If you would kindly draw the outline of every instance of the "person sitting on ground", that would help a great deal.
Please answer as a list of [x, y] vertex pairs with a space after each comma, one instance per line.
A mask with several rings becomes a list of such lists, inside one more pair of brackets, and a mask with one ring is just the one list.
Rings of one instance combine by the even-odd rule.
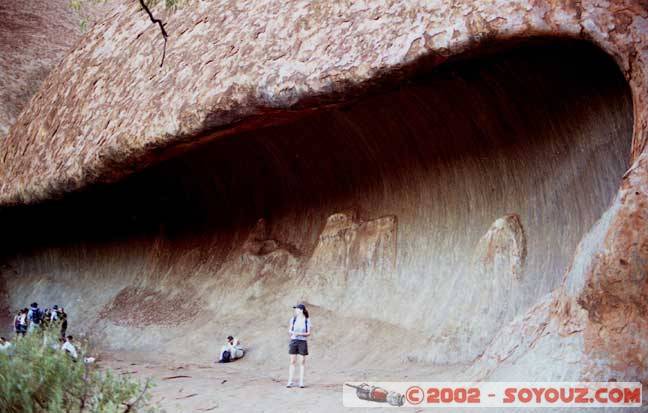
[[39, 308], [37, 303], [35, 302], [31, 304], [30, 309], [28, 313], [28, 317], [29, 323], [28, 332], [32, 332], [39, 328], [41, 324], [43, 316], [43, 311]]
[[66, 352], [66, 353], [72, 357], [72, 359], [76, 361], [78, 357], [78, 354], [76, 348], [73, 343], [73, 336], [69, 335], [68, 335], [65, 341], [61, 347], [61, 350]]
[[0, 337], [0, 353], [9, 354], [13, 345], [12, 343], [5, 339], [5, 337]]
[[232, 361], [240, 358], [244, 356], [244, 351], [240, 344], [240, 341], [232, 336], [228, 336], [226, 344], [221, 348], [219, 359], [219, 363], [224, 363]]

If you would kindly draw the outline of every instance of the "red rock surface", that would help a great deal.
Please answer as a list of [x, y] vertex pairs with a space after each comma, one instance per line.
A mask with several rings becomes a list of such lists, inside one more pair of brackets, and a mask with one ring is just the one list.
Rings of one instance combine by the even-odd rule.
[[309, 2], [272, 3], [246, 2], [230, 8], [213, 1], [183, 8], [167, 16], [159, 9], [171, 34], [164, 67], [159, 67], [163, 42], [157, 27], [145, 20], [136, 3], [93, 29], [48, 79], [15, 126], [0, 151], [2, 162], [0, 196], [5, 202], [35, 201], [73, 190], [98, 179], [113, 179], [143, 166], [154, 151], [194, 140], [198, 136], [214, 129], [211, 138], [234, 132], [252, 121], [251, 128], [294, 115], [294, 109], [316, 106], [366, 86], [418, 60], [432, 55], [431, 64], [481, 44], [498, 39], [542, 35], [577, 37], [590, 40], [615, 57], [635, 92], [636, 125], [633, 158], [643, 149], [648, 119], [644, 103], [646, 83], [646, 6], [637, 0], [606, 2], [539, 2], [532, 5], [521, 2], [467, 2], [439, 4], [424, 2], [381, 2], [351, 7], [333, 1], [314, 5]]
[[59, 63], [77, 42], [82, 33], [81, 19], [85, 20], [89, 28], [106, 13], [108, 6], [89, 2], [79, 11], [72, 10], [67, 0], [38, 0], [24, 1], [8, 0], [0, 3], [0, 138], [5, 137], [9, 129], [30, 99], [36, 92], [52, 68]]

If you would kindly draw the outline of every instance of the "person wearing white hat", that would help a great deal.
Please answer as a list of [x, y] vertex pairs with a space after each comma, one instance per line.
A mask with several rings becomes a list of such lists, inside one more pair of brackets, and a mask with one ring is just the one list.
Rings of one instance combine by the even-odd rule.
[[304, 304], [293, 305], [294, 314], [290, 321], [289, 333], [290, 333], [289, 353], [290, 357], [289, 374], [287, 387], [290, 388], [294, 386], [293, 379], [295, 366], [299, 360], [300, 375], [299, 387], [304, 389], [304, 380], [305, 360], [308, 353], [307, 338], [311, 335], [312, 325], [309, 318], [309, 314]]

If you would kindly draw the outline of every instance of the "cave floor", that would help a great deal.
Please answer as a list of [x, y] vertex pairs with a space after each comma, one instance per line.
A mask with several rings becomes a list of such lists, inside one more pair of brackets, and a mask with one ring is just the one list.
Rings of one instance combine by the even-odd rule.
[[[169, 355], [156, 357], [153, 361], [150, 355], [135, 353], [102, 353], [99, 364], [103, 368], [110, 368], [117, 374], [130, 376], [142, 381], [149, 377], [153, 378], [152, 403], [167, 412], [203, 412], [214, 411], [271, 412], [320, 412], [359, 411], [364, 409], [345, 408], [342, 404], [342, 386], [345, 381], [407, 381], [411, 380], [428, 381], [443, 381], [456, 376], [459, 367], [435, 367], [431, 365], [398, 369], [355, 369], [331, 368], [330, 363], [308, 363], [306, 373], [306, 388], [286, 388], [288, 360], [286, 355], [285, 365], [261, 366], [252, 363], [244, 358], [233, 363], [219, 364], [213, 361], [178, 360]], [[379, 408], [370, 411], [383, 410]]]

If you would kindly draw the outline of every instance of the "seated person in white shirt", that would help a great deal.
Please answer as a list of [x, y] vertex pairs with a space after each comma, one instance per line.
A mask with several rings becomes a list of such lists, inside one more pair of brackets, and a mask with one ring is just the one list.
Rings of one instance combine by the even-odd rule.
[[5, 337], [0, 337], [0, 353], [9, 354], [13, 345], [12, 343], [5, 339]]
[[223, 363], [231, 361], [243, 357], [244, 351], [238, 339], [228, 335], [226, 344], [221, 348], [219, 359], [219, 363]]
[[66, 352], [68, 354], [75, 360], [77, 360], [78, 356], [78, 354], [76, 348], [73, 343], [73, 336], [69, 335], [68, 335], [63, 345], [61, 346], [61, 350]]

